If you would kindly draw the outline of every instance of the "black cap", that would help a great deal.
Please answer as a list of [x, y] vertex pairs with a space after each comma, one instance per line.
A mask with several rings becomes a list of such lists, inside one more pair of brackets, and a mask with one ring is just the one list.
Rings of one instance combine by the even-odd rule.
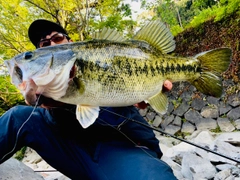
[[38, 44], [42, 37], [47, 35], [51, 33], [53, 31], [60, 32], [66, 34], [67, 34], [66, 30], [60, 25], [56, 23], [43, 19], [38, 19], [40, 20], [35, 20], [29, 27], [28, 31], [28, 35], [31, 42], [37, 47]]

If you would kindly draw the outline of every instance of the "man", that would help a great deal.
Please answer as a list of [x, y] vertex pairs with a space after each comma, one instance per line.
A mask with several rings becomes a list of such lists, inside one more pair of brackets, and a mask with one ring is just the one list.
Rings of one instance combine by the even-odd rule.
[[[115, 107], [101, 108], [99, 116], [95, 123], [86, 129], [83, 129], [76, 119], [75, 114], [75, 106], [58, 102], [41, 96], [38, 103], [42, 107], [20, 106], [13, 107], [0, 118], [0, 163], [4, 162], [23, 146], [27, 146], [32, 148], [47, 162], [53, 167], [67, 176], [72, 179], [114, 180], [137, 179], [151, 179], [166, 180], [176, 179], [173, 174], [171, 168], [165, 163], [159, 159], [162, 155], [158, 142], [152, 130], [131, 121], [127, 121], [128, 117], [143, 123], [147, 123], [140, 115], [134, 106], [124, 107]], [[28, 33], [31, 41], [37, 48], [59, 44], [69, 43], [71, 40], [68, 36], [66, 31], [59, 25], [49, 21], [43, 20], [36, 20], [30, 25]], [[167, 89], [171, 89], [172, 83], [168, 81], [165, 82]]]

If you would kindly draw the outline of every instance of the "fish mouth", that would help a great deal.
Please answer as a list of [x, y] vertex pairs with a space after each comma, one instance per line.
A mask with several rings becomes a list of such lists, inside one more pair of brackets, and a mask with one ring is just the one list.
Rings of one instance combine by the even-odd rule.
[[76, 76], [77, 68], [75, 64], [75, 62], [71, 69], [69, 74], [69, 78], [72, 79]]

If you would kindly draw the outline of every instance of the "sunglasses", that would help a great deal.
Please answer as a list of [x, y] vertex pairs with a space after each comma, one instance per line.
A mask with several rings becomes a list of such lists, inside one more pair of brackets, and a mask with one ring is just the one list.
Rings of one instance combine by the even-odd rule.
[[39, 48], [49, 46], [51, 45], [51, 41], [57, 44], [60, 44], [64, 39], [68, 37], [66, 34], [61, 33], [58, 33], [54, 34], [51, 38], [47, 39], [44, 39], [40, 40], [40, 41], [37, 46]]

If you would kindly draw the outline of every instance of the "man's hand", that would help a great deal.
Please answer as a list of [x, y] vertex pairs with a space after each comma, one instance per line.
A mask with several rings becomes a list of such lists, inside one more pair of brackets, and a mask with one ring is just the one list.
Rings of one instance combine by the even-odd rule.
[[48, 109], [54, 107], [60, 107], [65, 105], [66, 104], [58, 101], [52, 100], [54, 99], [48, 98], [46, 97], [41, 95], [41, 96], [38, 97], [38, 102], [37, 100], [38, 105], [39, 105], [44, 108]]
[[163, 85], [163, 90], [164, 92], [169, 91], [172, 89], [173, 85], [171, 81], [167, 80], [166, 80]]
[[[56, 101], [50, 98], [48, 98], [42, 95], [37, 95], [37, 100], [36, 102], [37, 106], [40, 106], [47, 109], [54, 107], [60, 107], [65, 105], [66, 104], [58, 101]], [[25, 102], [27, 105], [32, 105], [34, 104], [30, 104], [26, 99]]]
[[[170, 91], [171, 90], [173, 85], [172, 86], [172, 82], [168, 80], [166, 80], [163, 85], [163, 89], [162, 90], [163, 92]], [[134, 105], [134, 106], [141, 109], [144, 109], [149, 105], [147, 104], [143, 101], [141, 102]]]

